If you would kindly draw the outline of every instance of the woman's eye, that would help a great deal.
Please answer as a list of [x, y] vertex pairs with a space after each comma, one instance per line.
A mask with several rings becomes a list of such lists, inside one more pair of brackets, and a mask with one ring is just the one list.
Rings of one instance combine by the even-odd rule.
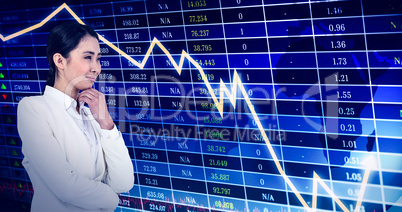
[[85, 59], [91, 59], [91, 56], [86, 56]]
[[97, 61], [100, 61], [101, 58], [99, 58], [101, 57], [97, 58]]

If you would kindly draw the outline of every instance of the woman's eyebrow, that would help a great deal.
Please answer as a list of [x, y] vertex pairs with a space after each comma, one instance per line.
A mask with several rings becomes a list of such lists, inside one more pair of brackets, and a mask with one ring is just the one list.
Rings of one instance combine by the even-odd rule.
[[[93, 55], [94, 55], [96, 54], [92, 51], [86, 51], [82, 53], [87, 53]], [[96, 55], [101, 55], [101, 52], [100, 52]]]

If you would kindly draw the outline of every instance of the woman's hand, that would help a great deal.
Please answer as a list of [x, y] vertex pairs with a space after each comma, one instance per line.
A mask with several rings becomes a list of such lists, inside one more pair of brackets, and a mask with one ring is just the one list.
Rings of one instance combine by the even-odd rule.
[[106, 103], [104, 94], [93, 88], [88, 89], [84, 90], [79, 94], [78, 98], [78, 102], [86, 102], [88, 105], [92, 114], [95, 119], [99, 124], [102, 129], [106, 129], [109, 130], [113, 129], [114, 125], [114, 123], [107, 109], [107, 105]]

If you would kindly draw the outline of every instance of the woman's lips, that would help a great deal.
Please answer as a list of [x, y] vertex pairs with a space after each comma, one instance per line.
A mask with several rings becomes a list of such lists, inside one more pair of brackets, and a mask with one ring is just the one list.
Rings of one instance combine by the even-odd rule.
[[93, 82], [95, 82], [96, 78], [97, 77], [91, 76], [86, 76], [86, 78]]

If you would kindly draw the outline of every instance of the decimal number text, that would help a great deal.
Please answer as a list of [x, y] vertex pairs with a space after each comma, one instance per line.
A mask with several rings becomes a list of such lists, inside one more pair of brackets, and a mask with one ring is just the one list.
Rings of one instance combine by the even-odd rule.
[[339, 115], [344, 116], [351, 116], [355, 115], [355, 111], [354, 108], [348, 107], [342, 108], [344, 107], [339, 107], [338, 110]]
[[194, 37], [208, 37], [209, 35], [209, 30], [191, 30], [191, 36]]
[[226, 148], [225, 146], [211, 145], [207, 145], [207, 151], [210, 152], [215, 152], [226, 153]]
[[333, 60], [333, 65], [336, 66], [345, 66], [349, 63], [347, 63], [347, 59], [345, 58], [332, 58]]
[[156, 173], [157, 170], [155, 166], [153, 166], [143, 165], [143, 170], [146, 172], [151, 172]]
[[337, 95], [338, 99], [351, 99], [352, 97], [351, 91], [337, 91]]
[[114, 92], [114, 87], [110, 86], [101, 86], [100, 89], [102, 93], [109, 93]]
[[103, 75], [102, 73], [98, 75], [99, 79], [102, 80], [112, 80], [113, 79], [113, 75], [111, 74], [104, 73]]
[[335, 77], [335, 81], [338, 82], [349, 82], [349, 78], [347, 74], [336, 74], [334, 75]]
[[342, 14], [343, 10], [342, 12], [342, 7], [334, 7], [332, 8], [327, 8], [327, 11], [328, 15], [338, 15]]
[[212, 109], [217, 109], [217, 105], [216, 107], [215, 103], [201, 103], [202, 110], [203, 109], [209, 109], [207, 110]]
[[208, 81], [214, 80], [215, 76], [214, 78], [214, 74], [205, 74], [205, 78], [204, 77], [203, 78], [201, 74], [198, 74], [197, 77], [198, 80], [203, 80], [206, 78]]
[[158, 159], [158, 154], [154, 153], [143, 153], [142, 152], [141, 159], [145, 159], [156, 160]]
[[147, 197], [152, 198], [164, 199], [164, 193], [160, 192], [148, 191], [147, 193]]
[[350, 181], [362, 181], [362, 175], [359, 173], [351, 173], [347, 172], [345, 173], [346, 175], [346, 179]]
[[[210, 93], [208, 89], [204, 88], [199, 88], [199, 92], [201, 92], [198, 94], [203, 95], [210, 95]], [[216, 89], [212, 89], [213, 92], [216, 96], [218, 92], [218, 90]]]
[[356, 132], [356, 128], [354, 124], [340, 124], [340, 130], [343, 132]]
[[194, 60], [201, 66], [206, 67], [215, 66], [216, 64], [214, 59], [206, 59], [204, 60]]
[[158, 183], [157, 179], [155, 179], [145, 178], [145, 184], [150, 185], [158, 185]]
[[190, 23], [198, 23], [207, 22], [207, 16], [205, 15], [196, 15], [192, 16], [189, 16], [189, 19]]
[[130, 80], [147, 80], [147, 75], [145, 74], [130, 74]]
[[209, 165], [212, 166], [222, 167], [226, 167], [228, 166], [228, 162], [225, 160], [221, 160], [209, 159]]
[[212, 45], [193, 45], [193, 48], [194, 52], [208, 52], [212, 51]]
[[228, 209], [233, 210], [234, 208], [234, 204], [230, 202], [222, 202], [219, 200], [217, 201], [215, 201], [215, 207], [224, 209]]
[[217, 194], [230, 195], [231, 191], [232, 190], [228, 188], [218, 187], [213, 187], [213, 193]]
[[122, 23], [123, 26], [131, 27], [132, 26], [138, 26], [139, 24], [139, 20], [137, 19], [134, 19], [130, 20], [123, 20]]
[[345, 49], [347, 47], [346, 42], [347, 41], [330, 41], [331, 43], [331, 48], [334, 49]]
[[124, 39], [127, 40], [135, 40], [139, 39], [139, 35], [141, 34], [137, 33], [124, 33]]
[[106, 60], [104, 61], [100, 61], [101, 67], [109, 67], [110, 65], [110, 61]]
[[346, 29], [345, 24], [329, 24], [328, 27], [329, 31], [332, 32], [344, 32]]
[[148, 107], [150, 106], [150, 102], [146, 100], [134, 100], [134, 106]]
[[229, 181], [230, 177], [231, 176], [227, 174], [223, 174], [211, 173], [211, 178], [215, 180], [225, 181]]
[[162, 205], [152, 204], [153, 203], [149, 204], [149, 209], [153, 211], [166, 211], [166, 206]]
[[205, 0], [196, 0], [194, 1], [188, 1], [187, 4], [188, 8], [197, 8], [206, 7], [206, 5], [207, 5]]
[[140, 53], [142, 52], [141, 47], [137, 46], [135, 47], [126, 47], [126, 53], [130, 54], [135, 53]]
[[347, 140], [342, 140], [342, 147], [344, 148], [351, 149], [355, 149], [357, 148], [356, 141], [352, 140], [346, 141]]
[[204, 123], [215, 124], [222, 124], [222, 118], [216, 117], [217, 118], [213, 117], [209, 118], [210, 117], [204, 117]]

